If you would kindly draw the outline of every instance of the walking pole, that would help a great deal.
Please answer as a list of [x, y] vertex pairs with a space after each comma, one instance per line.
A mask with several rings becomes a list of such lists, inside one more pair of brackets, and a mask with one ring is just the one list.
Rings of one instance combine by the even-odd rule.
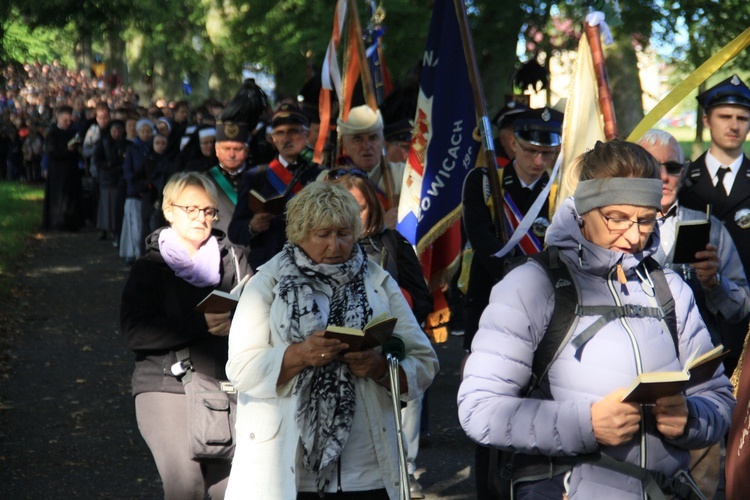
[[400, 483], [401, 489], [399, 498], [405, 500], [411, 500], [409, 484], [409, 477], [406, 459], [406, 449], [402, 427], [401, 416], [400, 388], [399, 371], [399, 359], [404, 357], [405, 353], [405, 348], [402, 340], [396, 337], [392, 337], [383, 347], [388, 365], [390, 381], [391, 397], [396, 425], [399, 459]]

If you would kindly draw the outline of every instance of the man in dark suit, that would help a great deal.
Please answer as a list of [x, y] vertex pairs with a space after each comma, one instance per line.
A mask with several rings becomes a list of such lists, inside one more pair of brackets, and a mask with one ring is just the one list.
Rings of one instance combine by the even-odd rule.
[[[499, 167], [498, 171], [503, 199], [503, 220], [499, 222], [505, 226], [505, 233], [509, 238], [549, 181], [548, 171], [554, 164], [560, 150], [563, 114], [549, 108], [527, 110], [513, 115], [512, 120], [514, 132], [509, 142], [514, 159], [504, 167]], [[464, 319], [465, 323], [464, 348], [470, 350], [472, 340], [478, 328], [480, 316], [488, 303], [492, 288], [502, 277], [505, 258], [500, 259], [493, 256], [506, 245], [496, 234], [492, 211], [488, 205], [490, 198], [489, 176], [486, 168], [478, 168], [468, 172], [463, 189], [463, 226], [468, 240], [473, 250], [473, 258], [470, 266], [468, 288], [466, 292]], [[547, 200], [536, 218], [531, 230], [507, 256], [532, 255], [542, 250], [544, 234], [549, 223], [549, 204]], [[476, 475], [477, 499], [484, 500], [493, 498], [487, 486], [489, 468], [489, 449], [478, 445], [476, 452]]]
[[[705, 111], [704, 124], [711, 134], [711, 144], [709, 150], [689, 166], [679, 196], [679, 203], [689, 209], [705, 211], [708, 203], [713, 206], [713, 215], [723, 222], [738, 249], [746, 277], [750, 271], [750, 159], [744, 156], [742, 148], [750, 130], [750, 89], [735, 75], [729, 78], [700, 94], [697, 99]], [[734, 369], [748, 328], [748, 317], [742, 322], [732, 326], [730, 331], [722, 331], [722, 341], [732, 353], [725, 360], [726, 373], [731, 374]], [[717, 287], [722, 277], [717, 275]]]

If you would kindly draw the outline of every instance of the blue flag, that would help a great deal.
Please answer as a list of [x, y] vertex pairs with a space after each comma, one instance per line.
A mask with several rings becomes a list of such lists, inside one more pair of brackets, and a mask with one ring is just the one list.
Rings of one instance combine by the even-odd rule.
[[[476, 109], [457, 16], [453, 0], [435, 0], [423, 62], [419, 97], [412, 141], [400, 198], [397, 229], [416, 247], [419, 254], [444, 233], [460, 218], [463, 180], [470, 169], [474, 168], [480, 145], [472, 136], [477, 124]], [[460, 243], [454, 242], [445, 251], [458, 255]]]

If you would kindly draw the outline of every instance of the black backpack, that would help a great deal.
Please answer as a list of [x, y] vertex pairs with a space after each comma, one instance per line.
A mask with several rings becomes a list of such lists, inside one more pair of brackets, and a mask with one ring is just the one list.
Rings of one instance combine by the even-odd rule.
[[[651, 257], [647, 257], [640, 265], [646, 269], [652, 280], [656, 300], [660, 307], [645, 307], [628, 304], [621, 306], [580, 306], [580, 292], [565, 263], [559, 258], [559, 248], [551, 246], [542, 252], [526, 258], [524, 262], [533, 260], [544, 269], [554, 288], [555, 300], [553, 312], [546, 330], [534, 354], [531, 380], [523, 392], [525, 396], [540, 399], [549, 399], [545, 388], [548, 370], [575, 331], [579, 317], [597, 315], [601, 317], [572, 341], [578, 358], [586, 342], [594, 336], [596, 332], [609, 322], [622, 317], [656, 317], [664, 322], [671, 335], [675, 349], [679, 354], [675, 306], [675, 302], [661, 266]], [[568, 471], [579, 463], [588, 462], [640, 478], [650, 498], [664, 498], [662, 490], [678, 493], [681, 498], [690, 498], [694, 491], [676, 480], [654, 471], [649, 471], [632, 464], [621, 462], [599, 453], [584, 456], [564, 457], [551, 457], [517, 453], [491, 448], [488, 484], [491, 493], [501, 500], [512, 499], [512, 489], [516, 483], [548, 479]]]

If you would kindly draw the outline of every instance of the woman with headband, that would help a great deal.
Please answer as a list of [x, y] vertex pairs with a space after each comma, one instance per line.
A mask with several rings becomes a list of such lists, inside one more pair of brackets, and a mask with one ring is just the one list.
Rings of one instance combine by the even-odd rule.
[[[731, 387], [720, 366], [709, 379], [682, 392], [665, 395], [646, 404], [622, 401], [627, 388], [640, 373], [682, 370], [691, 354], [700, 355], [714, 348], [689, 288], [673, 271], [656, 269], [647, 262], [659, 245], [658, 225], [662, 185], [659, 165], [642, 147], [617, 140], [598, 144], [579, 158], [579, 182], [574, 197], [566, 200], [558, 210], [546, 234], [546, 244], [566, 268], [577, 291], [578, 302], [569, 337], [563, 341], [533, 397], [526, 397], [537, 348], [550, 328], [558, 288], [571, 285], [565, 280], [552, 281], [540, 262], [529, 261], [511, 271], [493, 289], [489, 305], [482, 316], [459, 392], [459, 419], [471, 439], [544, 465], [545, 473], [520, 483], [518, 469], [512, 474], [516, 498], [644, 498], [644, 494], [689, 496], [695, 493], [688, 474], [689, 450], [714, 444], [727, 432], [734, 404]], [[655, 285], [657, 273], [674, 299], [675, 327], [667, 327]], [[608, 310], [624, 312], [609, 316]]]

